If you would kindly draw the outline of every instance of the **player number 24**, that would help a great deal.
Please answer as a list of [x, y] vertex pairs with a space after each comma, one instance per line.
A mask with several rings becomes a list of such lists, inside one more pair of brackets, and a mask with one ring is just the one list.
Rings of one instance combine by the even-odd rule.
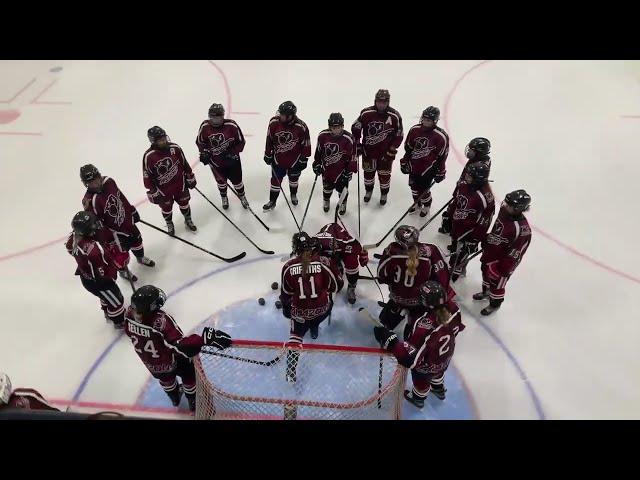
[[[150, 338], [145, 344], [143, 348], [143, 350], [147, 352], [152, 354], [152, 358], [159, 358], [159, 356], [154, 344], [152, 340]], [[142, 350], [138, 349], [137, 346], [138, 342], [138, 338], [136, 337], [131, 337], [132, 342], [134, 346], [134, 348], [138, 353], [142, 353]]]

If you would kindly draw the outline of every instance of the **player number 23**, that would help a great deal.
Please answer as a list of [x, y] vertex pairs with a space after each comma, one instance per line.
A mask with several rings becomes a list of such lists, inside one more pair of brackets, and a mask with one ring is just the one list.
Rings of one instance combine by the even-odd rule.
[[[152, 358], [159, 358], [159, 356], [154, 344], [152, 340], [150, 338], [145, 344], [143, 348], [143, 350], [147, 352], [152, 354]], [[131, 337], [132, 342], [134, 346], [134, 348], [138, 353], [142, 353], [142, 350], [141, 350], [137, 348], [138, 342], [139, 341], [137, 337]]]

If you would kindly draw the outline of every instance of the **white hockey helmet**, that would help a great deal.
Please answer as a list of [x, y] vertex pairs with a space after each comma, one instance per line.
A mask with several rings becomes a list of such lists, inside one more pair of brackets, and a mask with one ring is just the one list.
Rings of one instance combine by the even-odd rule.
[[12, 386], [11, 381], [9, 377], [6, 373], [0, 372], [0, 405], [8, 404], [12, 391]]

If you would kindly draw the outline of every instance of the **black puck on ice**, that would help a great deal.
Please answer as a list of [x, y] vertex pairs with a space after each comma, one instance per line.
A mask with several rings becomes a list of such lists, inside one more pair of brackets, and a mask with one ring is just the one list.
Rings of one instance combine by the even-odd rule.
[[275, 305], [277, 309], [281, 309], [282, 307], [282, 302], [280, 300], [276, 300]]
[[280, 287], [279, 286], [277, 282], [273, 282], [271, 285], [272, 290], [276, 290]]
[[258, 299], [258, 303], [263, 306], [264, 304], [265, 306], [265, 299], [261, 297]]

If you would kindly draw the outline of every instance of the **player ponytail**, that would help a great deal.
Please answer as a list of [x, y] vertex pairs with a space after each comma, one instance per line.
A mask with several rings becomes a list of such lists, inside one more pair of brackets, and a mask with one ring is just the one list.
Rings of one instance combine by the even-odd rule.
[[406, 262], [408, 276], [417, 276], [417, 268], [419, 263], [418, 252], [418, 248], [414, 245], [409, 249], [408, 254], [408, 258]]
[[435, 311], [436, 318], [441, 325], [446, 325], [449, 321], [451, 317], [450, 313], [444, 305], [437, 307]]
[[305, 249], [302, 253], [300, 257], [301, 258], [302, 270], [302, 276], [305, 281], [307, 280], [309, 273], [309, 269], [311, 261], [312, 251], [311, 249]]

